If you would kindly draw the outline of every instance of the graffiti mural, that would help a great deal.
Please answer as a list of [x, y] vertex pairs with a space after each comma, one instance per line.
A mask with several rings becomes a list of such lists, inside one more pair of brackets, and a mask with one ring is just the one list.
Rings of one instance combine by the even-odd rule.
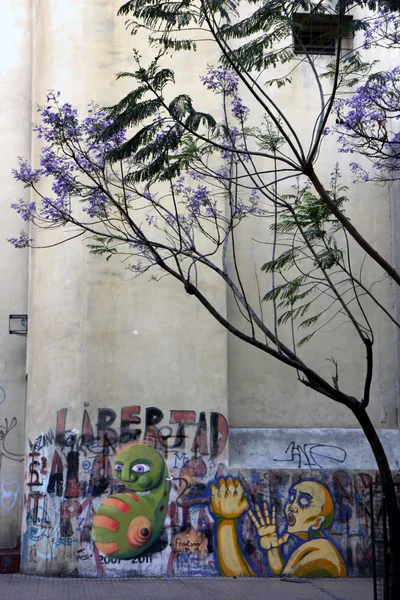
[[23, 454], [19, 454], [9, 451], [6, 447], [6, 441], [9, 436], [11, 431], [17, 426], [17, 418], [13, 417], [9, 423], [7, 418], [4, 419], [4, 425], [0, 425], [0, 472], [1, 468], [3, 457], [5, 457], [13, 461], [23, 462], [24, 458]]
[[326, 486], [318, 482], [310, 480], [303, 480], [290, 488], [284, 510], [285, 520], [284, 527], [280, 532], [277, 526], [275, 505], [270, 509], [268, 502], [264, 501], [262, 507], [256, 503], [254, 510], [250, 509], [242, 484], [239, 480], [230, 478], [219, 480], [218, 486], [211, 484], [212, 496], [211, 509], [217, 517], [217, 525], [216, 529], [218, 565], [221, 574], [231, 576], [244, 576], [255, 575], [255, 572], [246, 561], [241, 550], [239, 540], [239, 527], [236, 521], [246, 510], [255, 527], [260, 548], [265, 552], [270, 574], [274, 576], [305, 577], [346, 577], [346, 568], [340, 551], [326, 535], [326, 531], [332, 524], [334, 517], [334, 507], [331, 495]]
[[[268, 503], [264, 501], [264, 515], [258, 505], [256, 509], [257, 517], [250, 511], [250, 516], [256, 527], [260, 545], [267, 552], [268, 564], [273, 574], [300, 577], [346, 577], [346, 569], [341, 552], [327, 536], [326, 532], [333, 523], [334, 515], [334, 509], [332, 497], [326, 486], [318, 482], [304, 479], [290, 489], [284, 511], [286, 519], [285, 528], [279, 536], [276, 523], [275, 507], [270, 513]], [[289, 550], [284, 550], [287, 544]], [[293, 548], [289, 546], [293, 541]]]
[[122, 450], [116, 457], [114, 467], [115, 475], [121, 483], [123, 490], [119, 493], [110, 495], [102, 503], [94, 516], [92, 528], [92, 537], [98, 549], [104, 554], [119, 559], [129, 559], [142, 553], [159, 537], [164, 524], [167, 511], [170, 489], [170, 483], [168, 469], [164, 459], [157, 450], [141, 444]]
[[84, 409], [80, 429], [68, 428], [68, 408], [58, 409], [54, 427], [29, 440], [25, 476], [25, 525], [23, 537], [23, 562], [26, 572], [40, 572], [45, 562], [45, 573], [67, 572], [101, 576], [117, 570], [126, 573], [137, 573], [154, 566], [161, 572], [166, 553], [172, 555], [171, 511], [175, 509], [179, 517], [185, 503], [198, 501], [197, 494], [201, 492], [204, 497], [200, 502], [207, 502], [207, 480], [217, 469], [217, 460], [223, 460], [228, 434], [227, 420], [221, 413], [186, 410], [171, 410], [167, 416], [159, 408], [134, 405], [121, 408], [120, 419], [112, 408], [98, 408], [96, 420]]
[[[37, 574], [103, 577], [134, 576], [255, 576], [260, 577], [371, 576], [371, 545], [369, 489], [378, 476], [376, 472], [363, 472], [340, 469], [316, 470], [308, 464], [303, 469], [228, 469], [226, 448], [228, 429], [226, 418], [220, 413], [173, 410], [166, 414], [156, 407], [144, 408], [135, 405], [121, 408], [120, 419], [114, 409], [98, 409], [96, 418], [84, 409], [79, 429], [68, 429], [68, 409], [59, 410], [53, 427], [29, 441], [25, 473], [24, 529], [22, 543], [23, 572]], [[0, 493], [7, 508], [13, 504], [15, 487], [11, 480]], [[341, 463], [342, 455], [335, 454], [336, 464]]]
[[239, 541], [238, 520], [241, 515], [250, 508], [242, 484], [239, 479], [233, 479], [229, 476], [227, 479], [221, 478], [218, 483], [218, 488], [215, 484], [211, 484], [212, 499], [211, 500], [211, 509], [217, 519], [216, 534], [217, 559], [219, 571], [222, 575], [229, 576], [246, 576], [255, 575], [254, 571], [249, 565], [241, 549]]
[[[22, 432], [16, 417], [4, 417], [0, 425], [0, 573], [15, 573], [19, 571], [20, 555], [20, 512], [22, 496], [20, 478], [23, 472], [23, 465], [24, 457]], [[0, 385], [0, 405], [6, 400], [6, 392]], [[8, 407], [0, 406], [0, 412], [8, 414], [10, 403], [7, 399]], [[16, 405], [13, 404], [13, 411]], [[22, 453], [17, 452], [22, 449]]]
[[169, 420], [158, 407], [148, 407], [143, 411], [140, 405], [122, 406], [119, 421], [117, 419], [117, 414], [112, 408], [98, 408], [96, 426], [94, 427], [87, 410], [83, 411], [80, 436], [78, 430], [67, 428], [68, 408], [63, 408], [57, 411], [55, 433], [50, 427], [47, 434], [41, 434], [33, 441], [29, 440], [29, 449], [34, 452], [55, 444], [64, 448], [75, 446], [77, 451], [85, 453], [102, 454], [108, 447], [114, 454], [117, 447], [136, 441], [150, 442], [168, 458], [169, 454], [179, 449], [189, 450], [193, 455], [209, 455], [212, 459], [220, 456], [224, 450], [228, 439], [228, 426], [226, 418], [218, 412], [207, 413], [203, 411], [197, 414], [194, 410], [170, 410]]
[[2, 508], [7, 512], [12, 510], [15, 506], [19, 495], [20, 487], [18, 480], [13, 480], [9, 481], [1, 479], [0, 496], [0, 503]]

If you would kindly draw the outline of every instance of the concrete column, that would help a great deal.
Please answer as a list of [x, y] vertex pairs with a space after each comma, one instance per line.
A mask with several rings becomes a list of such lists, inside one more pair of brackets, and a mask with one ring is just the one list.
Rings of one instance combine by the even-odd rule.
[[12, 177], [11, 170], [17, 166], [17, 157], [21, 155], [30, 156], [31, 84], [31, 0], [16, 2], [0, 0], [0, 107], [0, 130], [2, 135], [0, 147], [0, 204], [1, 208], [0, 231], [0, 282], [1, 290], [0, 313], [0, 556], [16, 546], [21, 526], [22, 487], [26, 385], [26, 337], [9, 334], [9, 314], [27, 314], [28, 274], [28, 250], [15, 250], [6, 240], [18, 234], [24, 226], [20, 218], [9, 205], [20, 198], [29, 199], [29, 194]]
[[[200, 450], [210, 453], [211, 431], [217, 424], [211, 412], [227, 416], [226, 333], [195, 299], [185, 294], [181, 287], [168, 277], [156, 283], [145, 276], [135, 280], [118, 258], [110, 261], [89, 255], [85, 242], [80, 239], [48, 250], [33, 250], [31, 262], [28, 414], [27, 436], [39, 454], [34, 460], [47, 460], [47, 471], [42, 474], [34, 465], [26, 471], [27, 494], [26, 525], [23, 552], [23, 571], [28, 572], [73, 572], [78, 566], [74, 534], [72, 538], [73, 550], [65, 553], [59, 526], [61, 498], [46, 493], [55, 447], [53, 436], [57, 430], [76, 429], [81, 433], [89, 421], [95, 432], [103, 418], [117, 433], [128, 414], [137, 411], [143, 438], [147, 426], [153, 423], [167, 436], [171, 434], [168, 444], [172, 449], [178, 427], [178, 411], [186, 411], [185, 437], [177, 449], [192, 457], [195, 432], [206, 431], [207, 447]], [[140, 37], [131, 37], [125, 30], [124, 19], [115, 17], [121, 0], [52, 0], [35, 3], [33, 106], [43, 103], [48, 89], [61, 90], [61, 100], [69, 102], [84, 113], [91, 99], [102, 105], [109, 105], [121, 98], [130, 84], [115, 83], [115, 76], [118, 71], [135, 70], [131, 52], [134, 44], [145, 57], [147, 49]], [[187, 63], [187, 76], [180, 86], [201, 86], [195, 54], [176, 59]], [[206, 275], [203, 281], [217, 307], [223, 312], [225, 308], [225, 289]], [[31, 526], [37, 516], [34, 503], [38, 500], [39, 510], [50, 525], [40, 538]], [[63, 232], [56, 231], [38, 236], [39, 244], [55, 242]], [[64, 465], [64, 487], [67, 470], [66, 458], [67, 448], [57, 447]], [[41, 140], [33, 139], [33, 154], [37, 161]], [[82, 465], [86, 457], [83, 452], [80, 457], [79, 478], [86, 478]], [[39, 478], [32, 484], [32, 470], [37, 470]], [[169, 460], [175, 458], [171, 450]]]

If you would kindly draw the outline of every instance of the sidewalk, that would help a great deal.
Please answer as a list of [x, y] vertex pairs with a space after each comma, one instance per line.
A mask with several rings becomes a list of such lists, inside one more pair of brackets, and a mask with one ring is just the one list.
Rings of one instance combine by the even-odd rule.
[[148, 578], [116, 579], [112, 580], [86, 579], [58, 579], [17, 575], [0, 575], [0, 600], [178, 600], [270, 600], [373, 600], [373, 584], [371, 579], [320, 579], [296, 581], [265, 579], [187, 578], [176, 579]]

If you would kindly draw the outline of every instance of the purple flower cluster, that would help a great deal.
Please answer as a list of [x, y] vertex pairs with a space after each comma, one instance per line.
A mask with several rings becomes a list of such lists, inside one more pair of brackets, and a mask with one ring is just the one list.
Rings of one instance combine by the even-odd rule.
[[[190, 228], [202, 218], [210, 218], [224, 221], [223, 212], [218, 206], [218, 202], [217, 197], [224, 201], [228, 199], [228, 194], [229, 184], [227, 180], [229, 177], [229, 172], [224, 164], [218, 171], [222, 191], [217, 192], [211, 197], [211, 190], [204, 178], [198, 173], [190, 171], [177, 179], [173, 186], [176, 194], [183, 198], [186, 211], [185, 215], [179, 214], [167, 224], [172, 225], [178, 221], [183, 228]], [[251, 215], [262, 216], [266, 213], [259, 206], [259, 193], [258, 189], [254, 188], [248, 197], [248, 192], [243, 190], [243, 194], [239, 194], [231, 203], [231, 207], [232, 215], [236, 217], [243, 217]], [[188, 176], [193, 181], [199, 182], [196, 187], [186, 183]]]
[[[222, 159], [228, 162], [247, 162], [251, 159], [246, 151], [246, 147], [243, 140], [243, 135], [238, 128], [233, 126], [229, 128], [221, 138], [220, 141], [225, 149], [222, 149], [220, 153]], [[237, 152], [239, 149], [240, 153]]]
[[[61, 104], [59, 100], [60, 93], [50, 92], [46, 97], [46, 105], [38, 108], [40, 123], [32, 127], [38, 138], [45, 142], [40, 153], [40, 168], [35, 169], [24, 159], [18, 158], [18, 168], [13, 171], [13, 177], [38, 193], [38, 183], [47, 178], [51, 180], [52, 197], [41, 195], [41, 201], [26, 203], [21, 200], [12, 204], [12, 208], [26, 221], [49, 221], [54, 225], [63, 225], [71, 215], [73, 198], [83, 204], [83, 209], [90, 218], [104, 218], [110, 205], [106, 190], [107, 185], [112, 177], [107, 168], [106, 155], [125, 141], [125, 131], [118, 132], [107, 138], [100, 137], [111, 122], [104, 111], [96, 104], [88, 105], [88, 116], [80, 120], [77, 110], [67, 103]], [[26, 238], [12, 238], [12, 243], [18, 247], [25, 247]]]
[[154, 215], [146, 214], [145, 220], [147, 224], [147, 225], [151, 226], [155, 224], [155, 217]]
[[11, 208], [12, 208], [21, 216], [24, 221], [30, 221], [35, 213], [36, 209], [36, 203], [32, 202], [28, 203], [21, 199], [17, 202], [11, 204]]
[[29, 186], [39, 181], [41, 174], [41, 170], [36, 170], [31, 167], [26, 160], [25, 161], [22, 157], [18, 157], [19, 168], [12, 171], [13, 175], [16, 180], [24, 183]]
[[370, 175], [360, 164], [355, 162], [351, 162], [349, 166], [350, 166], [351, 171], [355, 176], [355, 180], [353, 180], [353, 183], [360, 181], [366, 182], [370, 180]]
[[166, 122], [165, 124], [165, 119], [163, 119], [160, 114], [157, 119], [159, 125], [159, 129], [157, 133], [156, 132], [155, 141], [157, 143], [162, 143], [167, 138], [169, 133], [173, 126], [172, 123]]
[[201, 79], [202, 83], [210, 90], [225, 97], [231, 97], [231, 111], [233, 116], [240, 121], [246, 120], [249, 112], [248, 107], [244, 105], [242, 100], [238, 93], [239, 83], [239, 78], [234, 71], [224, 68], [220, 62], [218, 66], [211, 65], [208, 67], [206, 76], [202, 76]]
[[210, 191], [206, 185], [198, 185], [196, 189], [192, 189], [188, 196], [190, 208], [190, 212], [196, 215], [200, 213], [202, 207], [204, 207], [208, 216], [212, 214], [211, 202], [210, 197]]
[[105, 218], [107, 215], [107, 210], [110, 205], [110, 201], [107, 194], [97, 188], [94, 188], [92, 193], [88, 197], [87, 202], [83, 209], [91, 218]]
[[26, 231], [21, 231], [19, 237], [17, 238], [13, 237], [8, 239], [7, 241], [12, 244], [15, 248], [19, 249], [28, 247], [31, 243], [33, 240], [28, 235]]
[[242, 218], [250, 215], [257, 216], [265, 216], [266, 212], [259, 207], [259, 194], [257, 189], [253, 189], [247, 201], [246, 201], [241, 197], [239, 196], [232, 205], [232, 212], [233, 216]]
[[[338, 140], [340, 145], [339, 152], [352, 154], [356, 152], [370, 159], [375, 170], [382, 173], [398, 169], [398, 160], [400, 156], [400, 135], [393, 130], [399, 128], [394, 124], [400, 120], [400, 67], [396, 66], [390, 71], [378, 73], [370, 77], [366, 83], [358, 88], [352, 98], [339, 100], [336, 105], [337, 121], [338, 125], [336, 129], [340, 134]], [[367, 181], [370, 177], [366, 171], [357, 163], [353, 161], [351, 168], [359, 180]]]
[[221, 63], [216, 67], [213, 65], [208, 65], [207, 74], [201, 77], [201, 81], [208, 89], [218, 93], [222, 93], [227, 96], [231, 96], [238, 93], [239, 78], [232, 70], [226, 69]]
[[382, 9], [379, 13], [376, 19], [370, 22], [364, 33], [364, 37], [363, 48], [366, 50], [379, 46], [388, 47], [392, 48], [395, 46], [400, 44], [400, 22], [398, 13], [389, 11]]
[[151, 202], [152, 202], [155, 197], [154, 194], [151, 193], [149, 189], [145, 189], [143, 192], [143, 197], [147, 200]]
[[259, 207], [259, 203], [260, 199], [259, 194], [257, 189], [253, 189], [250, 195], [249, 202], [248, 212], [250, 213], [257, 214], [261, 216], [261, 215], [265, 213]]
[[53, 199], [51, 198], [43, 197], [41, 206], [40, 215], [43, 219], [50, 221], [54, 223], [61, 224], [68, 220], [68, 217], [71, 211], [71, 208], [69, 200], [67, 197], [57, 197]]
[[41, 115], [42, 123], [33, 127], [33, 131], [36, 131], [39, 139], [43, 138], [46, 142], [51, 143], [61, 141], [65, 138], [72, 137], [76, 137], [80, 135], [80, 130], [77, 110], [72, 108], [70, 104], [66, 103], [60, 106], [54, 93], [49, 93], [46, 98], [48, 104], [43, 107], [39, 107], [38, 111]]
[[[220, 211], [217, 209], [216, 202], [211, 196], [210, 188], [204, 183], [200, 183], [195, 187], [186, 184], [185, 176], [180, 176], [173, 185], [174, 192], [183, 198], [186, 210], [186, 216], [182, 214], [177, 216], [181, 226], [191, 226], [194, 219], [201, 217], [209, 217], [218, 215]], [[198, 181], [202, 179], [198, 174], [193, 173], [194, 177], [189, 177], [193, 180]]]

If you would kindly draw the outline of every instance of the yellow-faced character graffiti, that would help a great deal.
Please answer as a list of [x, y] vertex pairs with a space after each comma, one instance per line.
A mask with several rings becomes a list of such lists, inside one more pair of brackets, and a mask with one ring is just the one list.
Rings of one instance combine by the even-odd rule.
[[[334, 507], [330, 491], [322, 484], [315, 481], [302, 481], [290, 488], [284, 509], [285, 523], [280, 532], [277, 527], [275, 507], [270, 510], [268, 503], [264, 502], [263, 507], [257, 505], [248, 513], [257, 530], [260, 548], [266, 552], [267, 563], [273, 575], [278, 576], [305, 577], [346, 577], [346, 567], [341, 553], [327, 536], [326, 531], [332, 523], [334, 516]], [[248, 502], [240, 480], [229, 478], [219, 480], [218, 486], [211, 486], [212, 495], [211, 508], [217, 518], [217, 559], [221, 574], [229, 576], [250, 575], [255, 574], [246, 561], [240, 546], [238, 520], [243, 513], [248, 510]]]
[[97, 511], [93, 521], [92, 537], [97, 547], [102, 553], [118, 559], [129, 559], [139, 555], [149, 548], [159, 536], [163, 528], [168, 506], [170, 487], [168, 468], [163, 458], [158, 451], [144, 444], [137, 444], [124, 449], [117, 455], [114, 466], [115, 476], [124, 487], [123, 492], [111, 495], [104, 500]]

